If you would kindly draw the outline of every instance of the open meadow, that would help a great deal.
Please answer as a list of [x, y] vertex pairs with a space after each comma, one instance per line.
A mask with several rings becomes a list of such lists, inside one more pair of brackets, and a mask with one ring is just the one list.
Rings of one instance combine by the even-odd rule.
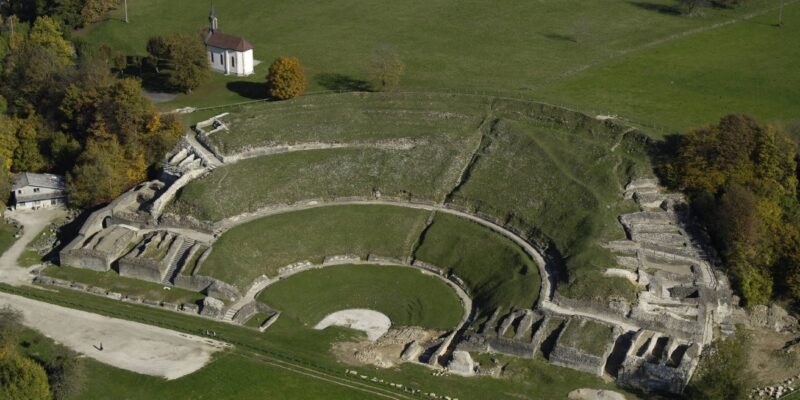
[[[673, 0], [655, 0], [647, 2], [592, 0], [521, 2], [488, 8], [485, 2], [441, 0], [378, 4], [361, 0], [321, 4], [287, 1], [251, 4], [241, 0], [230, 0], [216, 5], [221, 30], [247, 38], [255, 46], [255, 58], [262, 61], [252, 77], [240, 78], [213, 74], [210, 83], [160, 106], [168, 110], [181, 106], [208, 107], [267, 97], [263, 83], [269, 63], [280, 55], [298, 56], [305, 67], [312, 91], [365, 89], [370, 55], [376, 46], [388, 43], [398, 49], [407, 68], [400, 88], [404, 90], [472, 91], [508, 94], [517, 97], [572, 104], [588, 111], [615, 114], [658, 126], [664, 130], [680, 130], [715, 121], [720, 115], [733, 111], [746, 112], [765, 119], [786, 120], [796, 118], [799, 71], [793, 67], [800, 58], [797, 38], [800, 4], [787, 1], [784, 28], [776, 29], [778, 0], [753, 0], [735, 9], [708, 8], [692, 18], [675, 13]], [[120, 9], [107, 21], [77, 34], [93, 45], [107, 44], [117, 51], [144, 56], [147, 38], [177, 32], [198, 32], [207, 25], [208, 3], [189, 1], [130, 0], [129, 9], [130, 24], [123, 23]], [[724, 23], [756, 14], [760, 15], [719, 28]]]

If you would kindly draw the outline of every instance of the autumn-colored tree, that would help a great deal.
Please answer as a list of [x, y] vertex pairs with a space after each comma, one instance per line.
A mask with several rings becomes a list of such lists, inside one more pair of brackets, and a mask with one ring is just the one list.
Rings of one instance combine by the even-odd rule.
[[730, 115], [721, 119], [717, 125], [701, 128], [681, 137], [673, 158], [659, 169], [672, 186], [686, 191], [690, 196], [694, 208], [704, 221], [744, 302], [749, 305], [768, 302], [777, 291], [800, 299], [800, 275], [799, 256], [794, 256], [800, 236], [800, 205], [797, 194], [798, 182], [797, 169], [798, 145], [779, 127], [759, 123], [751, 117], [740, 115]]
[[372, 56], [369, 69], [370, 77], [374, 89], [382, 91], [392, 90], [398, 86], [401, 78], [405, 70], [405, 65], [402, 61], [399, 54], [395, 48], [387, 45], [383, 45], [374, 50]]
[[30, 45], [51, 50], [63, 59], [67, 60], [75, 55], [74, 49], [70, 43], [63, 38], [60, 26], [55, 20], [47, 16], [43, 16], [36, 19], [29, 34], [28, 40]]
[[43, 156], [39, 147], [38, 134], [38, 130], [42, 129], [40, 123], [32, 118], [21, 120], [20, 125], [17, 131], [17, 137], [19, 144], [15, 149], [13, 153], [13, 158], [12, 167], [16, 172], [33, 171], [40, 171], [45, 165], [45, 161]]
[[91, 24], [97, 22], [111, 10], [115, 8], [119, 4], [119, 0], [84, 0], [84, 4], [80, 14], [83, 25]]
[[280, 57], [271, 64], [267, 77], [267, 85], [269, 92], [269, 96], [275, 99], [282, 100], [293, 98], [302, 94], [305, 90], [307, 85], [305, 75], [297, 57]]
[[125, 154], [118, 142], [114, 139], [108, 140], [90, 140], [73, 169], [67, 176], [67, 190], [71, 203], [83, 207], [90, 207], [109, 202], [123, 192], [128, 182], [125, 169]]

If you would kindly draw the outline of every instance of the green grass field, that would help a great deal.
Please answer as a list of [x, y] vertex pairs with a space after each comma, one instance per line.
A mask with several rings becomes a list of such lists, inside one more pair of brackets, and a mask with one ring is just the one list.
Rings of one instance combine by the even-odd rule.
[[358, 148], [303, 151], [248, 159], [218, 168], [208, 175], [191, 182], [181, 190], [166, 211], [181, 214], [191, 214], [200, 219], [214, 221], [277, 204], [291, 204], [301, 200], [318, 199], [330, 200], [337, 197], [372, 196], [378, 191], [384, 196], [437, 200], [441, 201], [456, 182], [463, 166], [468, 162], [472, 149], [477, 143], [478, 135], [465, 138], [431, 137], [409, 150], [362, 149]]
[[77, 282], [132, 296], [136, 296], [151, 300], [168, 302], [177, 304], [184, 303], [196, 303], [204, 298], [203, 294], [174, 287], [164, 291], [164, 285], [133, 278], [123, 277], [113, 270], [103, 273], [80, 268], [65, 267], [57, 267], [51, 266], [42, 271], [44, 275], [55, 278]]
[[[1, 290], [69, 307], [74, 307], [92, 312], [156, 325], [193, 334], [209, 329], [217, 332], [217, 339], [233, 343], [237, 349], [232, 354], [219, 357], [207, 367], [189, 376], [173, 381], [165, 381], [131, 373], [88, 361], [90, 365], [86, 390], [77, 398], [86, 400], [176, 398], [206, 398], [209, 393], [215, 398], [228, 399], [252, 398], [270, 396], [277, 398], [306, 398], [306, 385], [311, 398], [338, 399], [365, 398], [361, 392], [341, 392], [342, 388], [311, 377], [272, 367], [253, 357], [267, 356], [343, 377], [345, 368], [353, 368], [335, 361], [329, 350], [332, 342], [353, 339], [350, 331], [340, 329], [308, 330], [291, 318], [281, 318], [264, 334], [254, 334], [252, 329], [143, 306], [133, 305], [69, 290], [44, 291], [33, 288], [15, 288], [0, 284]], [[463, 399], [486, 398], [505, 400], [524, 398], [565, 398], [569, 391], [582, 387], [605, 388], [625, 393], [625, 390], [591, 375], [550, 365], [542, 360], [511, 360], [508, 370], [516, 372], [502, 379], [483, 377], [466, 379], [453, 376], [432, 376], [428, 368], [405, 364], [396, 368], [382, 369], [371, 367], [358, 367], [359, 372], [422, 389]]]
[[504, 309], [513, 307], [520, 308], [532, 308], [538, 298], [541, 280], [536, 264], [513, 242], [497, 233], [469, 221], [450, 215], [437, 213], [432, 223], [422, 236], [420, 245], [415, 252], [415, 258], [424, 261], [453, 272], [466, 283], [475, 304], [478, 308], [479, 317], [489, 317], [498, 306]]
[[[780, 0], [753, 0], [738, 9], [705, 9], [701, 16], [687, 17], [659, 11], [675, 4], [669, 0], [638, 2], [615, 0], [521, 2], [493, 8], [478, 0], [461, 1], [443, 0], [379, 4], [361, 0], [313, 5], [285, 0], [259, 5], [233, 0], [216, 5], [222, 31], [246, 37], [255, 47], [255, 58], [264, 61], [250, 78], [228, 77], [213, 73], [210, 83], [161, 107], [169, 109], [187, 105], [199, 107], [227, 104], [264, 96], [263, 79], [270, 62], [280, 55], [298, 56], [305, 67], [312, 91], [363, 88], [372, 50], [385, 42], [397, 48], [407, 66], [401, 87], [407, 89], [499, 92], [525, 98], [571, 104], [600, 113], [618, 114], [675, 130], [712, 122], [721, 114], [735, 111], [748, 112], [767, 119], [795, 119], [799, 72], [793, 67], [800, 57], [796, 39], [800, 5], [786, 5], [786, 28], [776, 30], [777, 11], [706, 33], [682, 34], [776, 6]], [[78, 34], [95, 46], [105, 43], [124, 53], [144, 55], [146, 41], [151, 36], [176, 32], [198, 32], [207, 26], [208, 4], [186, 0], [175, 1], [137, 0], [129, 2], [130, 24], [121, 21], [121, 10], [116, 11], [110, 20]], [[166, 15], [171, 23], [160, 23]]]
[[0, 221], [0, 255], [10, 248], [16, 240], [15, 236], [17, 232], [17, 228], [13, 225]]
[[411, 268], [368, 265], [343, 265], [305, 272], [273, 284], [259, 295], [258, 300], [282, 312], [281, 318], [297, 318], [305, 326], [312, 327], [328, 314], [344, 309], [361, 308], [376, 310], [388, 316], [394, 326], [417, 326], [430, 329], [446, 330], [455, 328], [463, 314], [463, 309], [453, 289], [438, 279]]
[[292, 263], [306, 260], [320, 264], [325, 256], [352, 254], [365, 258], [370, 254], [401, 258], [408, 256], [430, 213], [422, 211], [385, 206], [332, 206], [265, 217], [238, 226], [226, 232], [214, 243], [211, 254], [200, 267], [200, 274], [217, 278], [245, 289], [259, 275], [275, 276], [280, 268]]
[[616, 113], [678, 129], [687, 129], [715, 123], [724, 115], [731, 113], [746, 113], [768, 121], [784, 121], [800, 119], [800, 69], [796, 68], [800, 57], [800, 8], [800, 4], [794, 3], [785, 8], [785, 26], [779, 29], [773, 26], [778, 18], [776, 12], [675, 41], [613, 60], [570, 79], [566, 79], [545, 89], [546, 96], [572, 102], [584, 107], [603, 107]]

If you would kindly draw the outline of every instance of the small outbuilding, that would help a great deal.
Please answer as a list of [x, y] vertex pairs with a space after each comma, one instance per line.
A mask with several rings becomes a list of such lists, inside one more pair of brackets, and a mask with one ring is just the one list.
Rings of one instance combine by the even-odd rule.
[[211, 68], [212, 70], [229, 75], [245, 76], [254, 74], [254, 67], [253, 48], [252, 44], [245, 39], [241, 37], [223, 33], [219, 30], [217, 17], [213, 3], [209, 16], [210, 27], [206, 33], [205, 40]]
[[66, 205], [67, 199], [64, 176], [59, 175], [24, 172], [17, 175], [14, 179], [12, 188], [13, 208], [20, 210], [42, 208]]

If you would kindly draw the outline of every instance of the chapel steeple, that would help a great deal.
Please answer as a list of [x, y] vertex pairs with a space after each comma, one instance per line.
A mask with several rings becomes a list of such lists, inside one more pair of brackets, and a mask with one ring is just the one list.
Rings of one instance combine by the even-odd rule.
[[209, 15], [210, 31], [212, 33], [217, 31], [218, 29], [218, 18], [217, 18], [214, 4], [212, 0], [211, 2], [211, 6]]

